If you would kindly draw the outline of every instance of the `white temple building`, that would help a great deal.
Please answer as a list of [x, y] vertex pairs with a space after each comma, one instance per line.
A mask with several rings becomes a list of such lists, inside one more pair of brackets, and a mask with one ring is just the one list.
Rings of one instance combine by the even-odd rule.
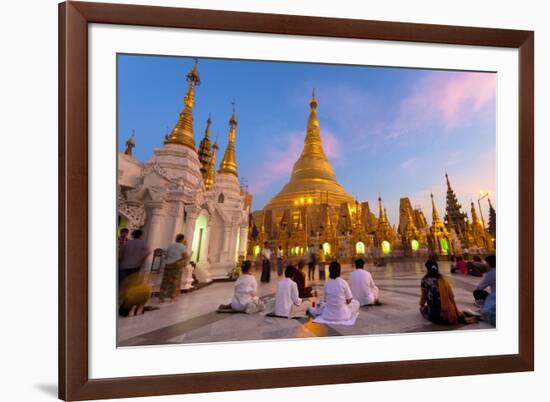
[[[184, 101], [184, 107], [174, 128], [165, 138], [162, 146], [154, 150], [151, 159], [146, 162], [140, 162], [133, 157], [132, 152], [135, 142], [133, 135], [127, 142], [126, 151], [118, 154], [118, 200], [119, 228], [126, 227], [131, 230], [140, 228], [144, 231], [146, 244], [153, 250], [165, 249], [173, 242], [176, 234], [183, 233], [191, 252], [191, 259], [196, 265], [194, 273], [199, 282], [207, 282], [217, 278], [227, 278], [240, 255], [246, 256], [248, 233], [248, 221], [251, 198], [248, 192], [242, 190], [238, 176], [235, 149], [237, 120], [234, 109], [229, 122], [229, 141], [217, 172], [215, 168], [217, 141], [211, 146], [209, 137], [211, 120], [208, 119], [205, 133], [198, 150], [195, 146], [192, 114], [195, 97], [195, 87], [201, 83], [196, 63], [187, 75], [188, 89]], [[152, 253], [144, 263], [142, 270], [149, 271], [162, 259]], [[181, 289], [189, 289], [193, 280], [190, 268], [182, 280]]]

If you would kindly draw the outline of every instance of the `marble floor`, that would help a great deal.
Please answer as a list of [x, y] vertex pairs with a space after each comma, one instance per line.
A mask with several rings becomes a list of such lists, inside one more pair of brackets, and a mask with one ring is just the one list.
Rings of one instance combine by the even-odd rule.
[[[192, 343], [203, 343], [225, 341], [300, 338], [351, 335], [401, 333], [449, 330], [471, 330], [493, 328], [488, 324], [483, 322], [470, 325], [442, 326], [433, 324], [423, 319], [418, 310], [418, 302], [420, 294], [419, 282], [425, 272], [422, 262], [395, 262], [383, 267], [367, 266], [380, 290], [381, 306], [362, 307], [355, 325], [351, 326], [316, 324], [307, 318], [299, 319], [289, 319], [266, 317], [265, 312], [253, 315], [239, 314], [219, 314], [215, 312], [220, 303], [230, 303], [233, 289], [233, 282], [217, 282], [192, 292], [183, 294], [177, 302], [169, 304], [159, 304], [157, 299], [153, 298], [148, 305], [160, 308], [135, 317], [118, 318], [118, 346], [131, 346]], [[450, 281], [455, 292], [455, 298], [460, 309], [474, 309], [472, 292], [480, 278], [449, 274], [450, 265], [446, 262], [440, 262], [440, 270]], [[272, 272], [271, 282], [267, 284], [259, 283], [259, 268], [255, 272], [259, 285], [259, 297], [274, 296], [278, 278], [276, 273]], [[319, 280], [309, 283], [321, 293], [323, 282]], [[344, 266], [342, 276], [345, 280], [353, 268]]]

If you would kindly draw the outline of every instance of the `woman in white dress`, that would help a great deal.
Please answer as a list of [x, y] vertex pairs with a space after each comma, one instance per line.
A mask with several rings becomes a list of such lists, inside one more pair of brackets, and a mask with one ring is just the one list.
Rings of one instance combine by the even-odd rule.
[[219, 305], [220, 310], [230, 309], [234, 311], [241, 311], [248, 314], [252, 314], [263, 310], [264, 305], [257, 295], [257, 291], [258, 285], [256, 280], [251, 271], [251, 261], [245, 260], [241, 268], [242, 273], [236, 281], [234, 287], [234, 295], [230, 304], [228, 305]]
[[340, 277], [341, 267], [338, 262], [332, 261], [329, 266], [329, 278], [324, 287], [324, 307], [321, 314], [324, 320], [331, 321], [346, 321], [352, 318], [358, 311], [360, 306], [358, 301], [353, 299], [351, 290], [347, 282]]

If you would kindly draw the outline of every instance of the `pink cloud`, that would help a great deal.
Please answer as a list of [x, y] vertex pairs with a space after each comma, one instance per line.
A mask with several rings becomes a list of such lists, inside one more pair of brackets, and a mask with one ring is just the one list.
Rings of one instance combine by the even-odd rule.
[[403, 128], [417, 128], [428, 124], [434, 121], [438, 121], [449, 127], [453, 127], [462, 121], [468, 121], [485, 108], [493, 105], [496, 94], [496, 74], [480, 73], [462, 73], [451, 76], [432, 75], [418, 82], [412, 89], [411, 95], [406, 98], [401, 102], [398, 121], [399, 125]]
[[[279, 137], [280, 140], [269, 144], [266, 150], [265, 158], [251, 178], [251, 182], [250, 191], [255, 195], [263, 194], [272, 184], [280, 179], [290, 177], [291, 171], [303, 148], [304, 133], [296, 131]], [[322, 131], [323, 147], [325, 151], [327, 158], [332, 161], [340, 158], [342, 146], [336, 136], [331, 131]]]

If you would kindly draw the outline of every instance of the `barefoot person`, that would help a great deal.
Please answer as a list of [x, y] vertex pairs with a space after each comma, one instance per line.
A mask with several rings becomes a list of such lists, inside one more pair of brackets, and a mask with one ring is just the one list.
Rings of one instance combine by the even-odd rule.
[[352, 318], [358, 311], [360, 306], [358, 301], [353, 299], [351, 290], [347, 282], [340, 277], [341, 269], [340, 263], [334, 261], [329, 264], [329, 278], [324, 287], [324, 294], [323, 298], [324, 302], [324, 306], [322, 309], [322, 318], [328, 321], [346, 321]]
[[270, 281], [271, 267], [271, 258], [272, 252], [268, 245], [269, 243], [265, 240], [263, 249], [261, 251], [262, 268], [261, 279], [260, 279], [262, 283], [269, 283]]
[[436, 324], [447, 324], [468, 323], [478, 321], [474, 318], [466, 318], [458, 308], [454, 298], [454, 293], [450, 284], [439, 272], [439, 268], [437, 262], [431, 259], [426, 261], [425, 265], [427, 272], [421, 281], [421, 290], [420, 311], [423, 316], [430, 321]]
[[285, 278], [280, 280], [277, 285], [274, 314], [278, 316], [291, 318], [297, 316], [305, 316], [312, 303], [308, 300], [303, 300], [299, 297], [297, 284], [291, 279], [295, 276], [296, 269], [293, 265], [288, 265], [285, 270], [284, 274]]
[[371, 274], [366, 270], [364, 268], [364, 259], [357, 259], [355, 262], [355, 270], [349, 275], [349, 281], [353, 297], [355, 300], [359, 301], [360, 305], [372, 305], [378, 303], [379, 290], [375, 284]]
[[218, 310], [226, 310], [241, 311], [248, 314], [252, 314], [263, 310], [264, 306], [262, 302], [257, 295], [258, 284], [251, 271], [251, 261], [245, 260], [241, 268], [242, 273], [236, 281], [234, 287], [234, 295], [230, 304], [226, 305], [220, 305]]
[[132, 232], [132, 240], [126, 241], [124, 246], [120, 251], [119, 269], [118, 276], [119, 288], [126, 277], [139, 272], [144, 261], [151, 251], [146, 245], [143, 239], [143, 231], [138, 229]]
[[312, 297], [312, 286], [306, 286], [306, 280], [304, 272], [305, 263], [304, 260], [298, 260], [298, 268], [295, 270], [293, 280], [297, 285], [298, 290], [300, 298], [308, 298]]
[[183, 234], [178, 234], [175, 239], [174, 243], [167, 248], [166, 253], [166, 261], [159, 293], [159, 298], [162, 303], [165, 299], [176, 300], [180, 293], [180, 286], [182, 274], [182, 270], [187, 264], [189, 257]]

